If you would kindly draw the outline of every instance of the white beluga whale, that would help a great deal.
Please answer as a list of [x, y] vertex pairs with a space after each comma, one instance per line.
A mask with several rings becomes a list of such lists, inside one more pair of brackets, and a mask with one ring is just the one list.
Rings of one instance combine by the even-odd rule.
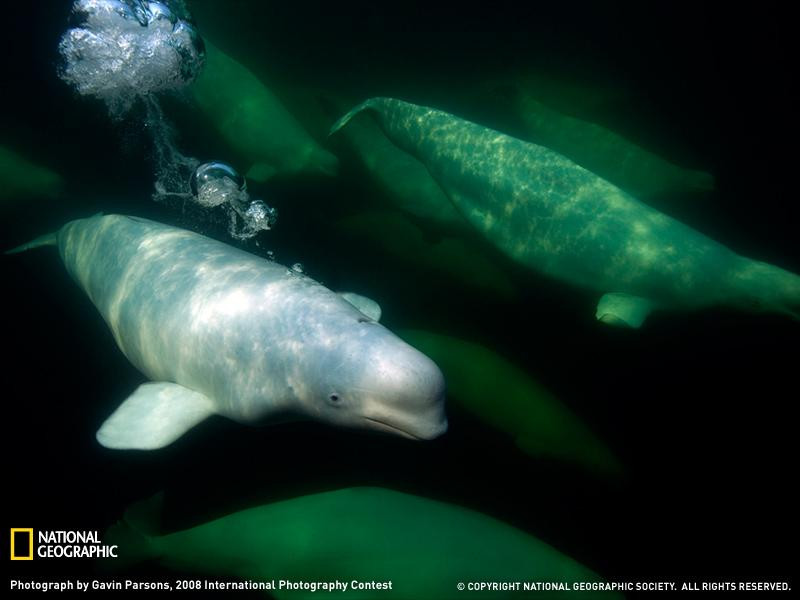
[[375, 316], [380, 312], [376, 303], [348, 292], [346, 299], [299, 272], [195, 233], [136, 217], [109, 215], [77, 220], [10, 252], [56, 244], [66, 268], [101, 313], [124, 355], [152, 382], [141, 385], [101, 426], [96, 437], [104, 447], [124, 449], [156, 449], [171, 443], [207, 417], [216, 414], [247, 424], [308, 417], [337, 426], [371, 429], [417, 439], [432, 439], [448, 428], [444, 410], [444, 377], [432, 361], [355, 307], [356, 303]]
[[361, 111], [370, 111], [392, 142], [421, 160], [462, 215], [491, 242], [513, 259], [541, 273], [602, 294], [595, 313], [599, 321], [638, 328], [653, 309], [692, 310], [721, 304], [746, 310], [777, 312], [800, 318], [800, 276], [772, 265], [740, 256], [719, 243], [628, 195], [617, 187], [548, 148], [513, 138], [438, 110], [388, 98], [372, 98], [352, 109], [331, 128], [333, 134]]

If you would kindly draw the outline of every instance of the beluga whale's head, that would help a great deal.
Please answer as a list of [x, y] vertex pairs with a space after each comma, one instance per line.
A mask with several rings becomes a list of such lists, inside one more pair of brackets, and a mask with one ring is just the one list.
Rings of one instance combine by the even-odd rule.
[[327, 349], [325, 360], [318, 363], [319, 371], [311, 378], [315, 383], [307, 388], [301, 401], [307, 414], [313, 418], [337, 426], [371, 430], [419, 440], [430, 440], [446, 432], [447, 422], [444, 407], [445, 383], [443, 374], [432, 360], [371, 319], [359, 318], [345, 331], [341, 331], [332, 347]]
[[728, 294], [720, 303], [729, 304], [752, 313], [776, 313], [786, 315], [796, 320], [800, 320], [800, 276], [776, 266], [759, 261], [739, 257], [736, 267], [726, 274], [732, 284], [726, 287], [720, 286], [723, 294]]

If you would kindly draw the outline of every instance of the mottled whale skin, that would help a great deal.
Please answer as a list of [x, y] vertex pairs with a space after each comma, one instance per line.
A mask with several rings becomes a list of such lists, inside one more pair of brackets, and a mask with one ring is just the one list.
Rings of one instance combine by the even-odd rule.
[[100, 428], [97, 439], [106, 447], [150, 449], [166, 446], [209, 415], [218, 414], [246, 424], [288, 418], [312, 418], [340, 426], [366, 428], [422, 439], [434, 438], [446, 430], [443, 377], [437, 365], [340, 296], [311, 279], [288, 268], [195, 233], [136, 217], [110, 215], [72, 221], [57, 232], [20, 247], [17, 251], [56, 242], [66, 268], [101, 313], [125, 357], [154, 383], [142, 385]]
[[518, 91], [511, 101], [516, 108], [527, 133], [531, 140], [561, 153], [587, 169], [614, 183], [635, 196], [646, 199], [661, 194], [682, 194], [712, 191], [715, 187], [714, 177], [707, 172], [681, 167], [614, 132], [598, 124], [556, 111], [524, 91]]
[[421, 160], [463, 216], [508, 256], [544, 274], [603, 294], [597, 308], [597, 319], [613, 324], [639, 327], [651, 310], [658, 308], [687, 310], [725, 304], [747, 310], [781, 312], [797, 318], [800, 311], [800, 277], [781, 268], [740, 256], [715, 241], [630, 196], [617, 187], [548, 148], [513, 138], [438, 110], [388, 98], [371, 98], [353, 109], [332, 126], [332, 133], [344, 126], [355, 114], [368, 109], [392, 142]]

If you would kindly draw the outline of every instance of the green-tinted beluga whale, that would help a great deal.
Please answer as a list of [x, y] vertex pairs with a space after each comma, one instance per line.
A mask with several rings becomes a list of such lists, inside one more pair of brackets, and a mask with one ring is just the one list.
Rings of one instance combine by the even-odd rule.
[[747, 310], [777, 312], [800, 318], [800, 277], [773, 265], [739, 256], [725, 246], [639, 201], [603, 179], [548, 148], [513, 138], [438, 110], [390, 98], [373, 98], [361, 103], [333, 125], [332, 133], [344, 126], [356, 114], [369, 110], [390, 139], [423, 162], [461, 214], [505, 254], [536, 271], [601, 294], [595, 315], [603, 322], [638, 328], [654, 309], [690, 310], [719, 305], [732, 306]]
[[661, 194], [678, 195], [712, 191], [715, 186], [714, 176], [704, 171], [681, 167], [642, 147], [606, 127], [553, 109], [523, 91], [513, 97], [512, 101], [516, 107], [530, 140], [559, 152], [582, 166], [608, 180], [634, 195], [646, 199]]
[[533, 457], [559, 460], [578, 465], [601, 476], [618, 477], [624, 475], [624, 468], [611, 451], [572, 410], [522, 369], [494, 350], [472, 341], [426, 330], [398, 330], [398, 335], [433, 359], [443, 371], [447, 382], [448, 402], [477, 417], [490, 426], [510, 435], [521, 450]]
[[0, 144], [0, 200], [36, 198], [40, 199], [57, 197], [63, 190], [64, 182], [61, 176], [55, 172], [47, 168], [36, 164]]
[[[111, 562], [109, 568], [123, 568], [141, 561], [154, 560], [171, 569], [204, 577], [232, 577], [261, 585], [274, 598], [318, 598], [322, 588], [287, 587], [285, 582], [340, 582], [333, 590], [336, 598], [359, 599], [390, 598], [407, 600], [473, 597], [486, 598], [516, 598], [525, 593], [513, 586], [477, 586], [477, 582], [538, 582], [549, 585], [531, 593], [545, 598], [620, 598], [618, 593], [597, 591], [602, 579], [583, 565], [535, 537], [484, 514], [455, 505], [381, 488], [348, 488], [293, 498], [250, 508], [187, 529], [162, 535], [157, 532], [157, 498], [129, 509], [121, 522], [111, 527], [104, 537], [105, 542], [119, 546], [119, 559]], [[576, 581], [585, 584], [585, 591], [572, 590]], [[466, 582], [470, 582], [470, 591], [461, 591]]]
[[[376, 304], [351, 293], [336, 294], [303, 274], [198, 234], [144, 219], [121, 215], [96, 216], [67, 223], [56, 233], [45, 235], [10, 252], [55, 244], [68, 271], [101, 313], [123, 354], [152, 382], [141, 385], [101, 426], [96, 437], [105, 448], [152, 450], [168, 445], [199, 423], [215, 413], [249, 425], [304, 417], [340, 426], [368, 429], [416, 439], [432, 439], [446, 431], [443, 375], [434, 363], [374, 320], [380, 316]], [[375, 312], [374, 319], [361, 311]]]
[[[351, 239], [369, 251], [377, 250], [381, 254], [396, 260], [411, 277], [419, 277], [420, 270], [438, 278], [442, 275], [453, 283], [482, 291], [504, 299], [514, 298], [516, 294], [514, 283], [501, 268], [496, 265], [477, 248], [458, 237], [443, 237], [434, 241], [426, 240], [422, 230], [397, 211], [364, 211], [358, 214], [345, 217], [333, 223], [333, 231], [345, 239]], [[401, 273], [388, 267], [388, 271], [395, 280], [402, 277]], [[407, 266], [414, 266], [412, 271]]]
[[318, 144], [272, 92], [251, 71], [205, 40], [206, 65], [190, 89], [196, 102], [231, 147], [243, 157], [247, 165], [246, 175], [248, 179], [261, 182], [278, 175], [314, 174], [335, 175], [338, 171], [338, 159]]

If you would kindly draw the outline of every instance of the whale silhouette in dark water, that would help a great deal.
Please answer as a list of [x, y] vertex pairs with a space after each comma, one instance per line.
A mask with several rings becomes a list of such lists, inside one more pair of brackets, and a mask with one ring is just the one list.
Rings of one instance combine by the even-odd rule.
[[[276, 599], [319, 598], [323, 588], [285, 588], [286, 580], [340, 583], [333, 598], [371, 600], [382, 597], [404, 600], [478, 598], [517, 598], [522, 593], [513, 586], [478, 586], [477, 582], [547, 581], [550, 591], [538, 593], [547, 598], [566, 598], [577, 592], [582, 597], [620, 598], [618, 593], [591, 591], [603, 583], [600, 577], [586, 567], [532, 535], [479, 512], [451, 504], [388, 489], [363, 487], [341, 489], [297, 497], [249, 508], [179, 531], [160, 535], [156, 525], [160, 511], [161, 495], [132, 506], [121, 521], [107, 530], [103, 539], [119, 547], [119, 557], [109, 567], [120, 568], [151, 560], [183, 572], [236, 578], [252, 582], [272, 582], [277, 575], [285, 581], [269, 591]], [[584, 582], [587, 592], [564, 591], [575, 582]], [[474, 582], [472, 591], [460, 591], [465, 580]]]

